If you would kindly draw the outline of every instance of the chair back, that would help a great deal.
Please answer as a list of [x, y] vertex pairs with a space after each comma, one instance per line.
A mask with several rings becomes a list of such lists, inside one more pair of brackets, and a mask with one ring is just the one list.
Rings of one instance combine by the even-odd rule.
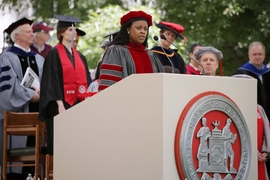
[[[45, 138], [45, 132], [46, 130], [45, 123], [41, 121], [38, 118], [40, 113], [36, 112], [25, 113], [21, 112], [15, 112], [5, 111], [4, 114], [4, 128], [7, 127], [7, 128], [10, 127], [10, 128], [15, 127], [19, 127], [24, 128], [37, 126], [38, 124], [40, 135], [41, 133], [42, 138], [42, 142], [44, 142]], [[34, 131], [33, 133], [29, 132], [29, 133], [22, 131], [18, 131], [17, 135], [35, 135]], [[13, 132], [11, 133], [14, 135], [17, 133]]]
[[[45, 123], [38, 119], [40, 113], [36, 112], [32, 112], [28, 113], [4, 111], [4, 121], [3, 144], [3, 180], [7, 180], [7, 167], [24, 166], [22, 167], [29, 166], [35, 166], [35, 173], [33, 174], [39, 175], [39, 163], [43, 163], [42, 170], [42, 179], [45, 175], [45, 154], [42, 150], [45, 145], [45, 141], [46, 133]], [[18, 136], [35, 136], [35, 147], [29, 147], [15, 148], [9, 147], [8, 136], [14, 136], [12, 135]], [[23, 162], [23, 164], [15, 164], [11, 162]], [[39, 179], [36, 175], [35, 180]]]

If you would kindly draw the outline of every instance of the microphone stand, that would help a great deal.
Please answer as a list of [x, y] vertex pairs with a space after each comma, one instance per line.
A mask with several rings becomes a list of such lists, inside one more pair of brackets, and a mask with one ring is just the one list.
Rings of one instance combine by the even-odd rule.
[[[203, 66], [196, 60], [191, 57], [187, 54], [183, 52], [182, 53], [187, 56], [202, 68], [202, 74], [205, 75], [205, 70]], [[168, 40], [167, 39], [163, 34], [160, 35], [161, 39], [162, 39], [167, 41], [176, 48], [179, 49], [178, 47]]]
[[153, 38], [158, 44], [161, 48], [165, 55], [169, 61], [172, 67], [172, 73], [174, 73], [174, 67], [173, 63], [169, 57], [168, 58], [167, 54], [164, 49], [161, 45], [158, 40], [160, 39], [155, 35]]

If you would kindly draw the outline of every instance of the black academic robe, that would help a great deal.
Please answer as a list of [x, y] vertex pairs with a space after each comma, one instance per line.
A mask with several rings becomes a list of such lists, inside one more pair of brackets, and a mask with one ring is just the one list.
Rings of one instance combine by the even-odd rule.
[[[159, 46], [156, 46], [152, 48], [151, 51], [158, 55], [158, 56], [163, 67], [172, 67], [171, 61], [173, 64], [174, 68], [176, 68], [179, 72], [181, 74], [186, 74], [186, 69], [184, 61], [180, 54], [177, 53], [177, 50], [167, 49], [163, 49]], [[165, 68], [165, 72], [171, 72], [171, 69]], [[167, 55], [165, 55], [166, 52]], [[171, 62], [169, 60], [170, 58]], [[165, 50], [165, 53], [164, 52]], [[166, 70], [167, 69], [169, 70]]]
[[[68, 109], [72, 106], [65, 102], [64, 97], [63, 73], [61, 62], [58, 51], [55, 47], [50, 50], [45, 59], [42, 78], [41, 82], [40, 97], [40, 106], [39, 111], [40, 115], [39, 116], [40, 120], [45, 121], [47, 125], [47, 139], [48, 153], [53, 155], [53, 122], [54, 116], [58, 114], [58, 106], [55, 100], [62, 100], [66, 109]], [[88, 68], [87, 62], [84, 56], [79, 52], [81, 58], [85, 67], [87, 82], [89, 87], [91, 82], [90, 75]], [[67, 54], [72, 64], [74, 65], [73, 55], [69, 52], [67, 48], [65, 48]], [[80, 103], [79, 99], [74, 105]]]
[[[263, 107], [268, 118], [269, 121], [270, 119], [270, 69], [267, 68], [264, 64], [262, 69], [258, 69], [254, 66], [251, 63], [247, 62], [242, 67], [238, 68], [234, 74], [245, 74], [254, 77], [256, 80], [257, 78], [257, 103]], [[269, 175], [270, 173], [270, 160], [266, 161], [266, 165], [268, 173]]]
[[96, 66], [95, 80], [98, 80], [100, 76], [100, 70], [102, 62], [102, 61], [103, 60], [99, 61], [97, 67]]
[[257, 78], [257, 103], [263, 107], [267, 115], [268, 119], [270, 119], [270, 70], [265, 71], [265, 73], [261, 74], [261, 78], [256, 72], [254, 72], [248, 69], [238, 68], [234, 74], [245, 74], [254, 77], [256, 80]]

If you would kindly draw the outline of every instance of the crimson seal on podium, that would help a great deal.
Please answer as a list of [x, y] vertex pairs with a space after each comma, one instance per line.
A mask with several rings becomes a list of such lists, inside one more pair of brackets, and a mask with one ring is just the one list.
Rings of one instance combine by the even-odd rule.
[[194, 97], [185, 107], [181, 114], [177, 125], [175, 137], [175, 160], [178, 173], [181, 180], [185, 178], [195, 180], [234, 180], [247, 179], [251, 161], [251, 140], [248, 128], [241, 112], [237, 105], [227, 96], [219, 92], [209, 91], [200, 94]]

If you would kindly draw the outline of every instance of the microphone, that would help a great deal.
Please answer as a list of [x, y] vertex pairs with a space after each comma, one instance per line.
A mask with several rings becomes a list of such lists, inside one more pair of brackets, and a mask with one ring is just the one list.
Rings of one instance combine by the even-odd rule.
[[159, 40], [158, 36], [154, 35], [156, 36], [153, 36], [153, 38], [158, 44], [161, 48], [165, 55], [169, 61], [172, 67], [172, 73], [174, 73], [174, 66], [171, 60], [167, 55], [167, 54], [161, 45], [158, 40]]
[[[202, 74], [205, 75], [205, 70], [203, 66], [200, 64], [202, 63], [200, 63], [196, 60], [191, 57], [187, 54], [183, 52], [180, 52], [187, 56], [196, 63], [202, 68]], [[165, 40], [172, 44], [175, 48], [180, 49], [178, 47], [168, 40], [167, 39], [162, 33], [161, 36], [160, 34], [161, 39]]]

